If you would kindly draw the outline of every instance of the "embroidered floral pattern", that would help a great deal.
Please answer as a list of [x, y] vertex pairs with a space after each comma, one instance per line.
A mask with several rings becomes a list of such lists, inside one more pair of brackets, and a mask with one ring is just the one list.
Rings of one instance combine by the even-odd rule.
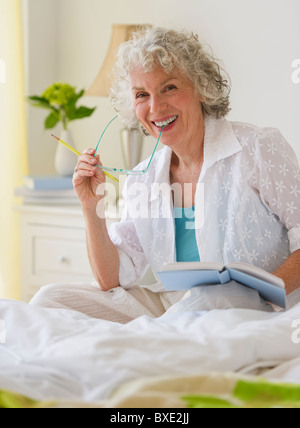
[[[214, 261], [226, 264], [230, 262], [243, 262], [255, 265], [271, 272], [277, 269], [292, 252], [300, 248], [300, 170], [294, 152], [278, 130], [270, 128], [262, 129], [249, 124], [231, 123], [224, 119], [210, 119], [206, 121], [205, 148], [205, 160], [199, 183], [204, 183], [205, 201], [204, 225], [195, 231], [201, 261]], [[142, 182], [150, 189], [152, 183], [169, 183], [169, 168], [171, 156], [171, 150], [165, 146], [154, 158], [152, 167], [146, 177], [130, 177], [127, 181], [124, 196], [127, 207], [126, 214], [120, 224], [113, 226], [110, 232], [112, 240], [118, 247], [119, 251], [124, 253], [129, 257], [124, 258], [130, 265], [122, 267], [121, 285], [130, 286], [126, 278], [126, 271], [136, 270], [136, 277], [130, 281], [139, 280], [150, 263], [155, 273], [166, 263], [175, 261], [175, 243], [172, 199], [166, 201], [158, 194], [147, 194], [149, 206], [155, 202], [164, 213], [163, 218], [130, 218], [130, 205], [132, 196], [128, 195], [128, 188], [136, 182]], [[200, 204], [196, 193], [195, 216], [199, 215]]]

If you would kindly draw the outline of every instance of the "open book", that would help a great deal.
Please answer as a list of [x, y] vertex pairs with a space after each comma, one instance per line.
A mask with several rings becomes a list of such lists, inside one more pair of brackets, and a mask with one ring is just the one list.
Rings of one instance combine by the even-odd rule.
[[241, 263], [232, 263], [225, 266], [218, 263], [194, 262], [181, 262], [179, 263], [172, 263], [165, 266], [162, 271], [158, 272], [158, 276], [165, 288], [169, 291], [187, 290], [197, 286], [205, 285], [226, 284], [233, 280], [241, 284], [258, 291], [262, 298], [271, 303], [286, 309], [286, 294], [284, 281], [279, 278], [261, 269], [254, 266]]

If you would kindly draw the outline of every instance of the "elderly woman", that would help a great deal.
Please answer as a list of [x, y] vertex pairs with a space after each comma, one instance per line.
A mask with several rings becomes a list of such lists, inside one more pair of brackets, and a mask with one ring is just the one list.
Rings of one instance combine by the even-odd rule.
[[[113, 319], [125, 321], [144, 313], [158, 316], [184, 297], [184, 292], [155, 292], [135, 285], [150, 266], [155, 274], [167, 263], [177, 261], [212, 261], [224, 263], [243, 262], [257, 266], [273, 273], [284, 280], [288, 295], [300, 287], [300, 170], [293, 151], [278, 130], [270, 128], [262, 129], [249, 124], [228, 122], [225, 118], [229, 111], [229, 84], [225, 74], [211, 54], [206, 52], [195, 35], [156, 27], [136, 34], [132, 40], [121, 46], [116, 65], [116, 77], [111, 96], [112, 103], [124, 123], [131, 129], [137, 129], [158, 139], [162, 129], [161, 142], [165, 147], [154, 156], [147, 175], [129, 175], [124, 192], [125, 212], [121, 222], [114, 225], [108, 232], [105, 221], [102, 195], [97, 197], [97, 189], [106, 179], [103, 171], [94, 165], [101, 163], [101, 159], [92, 148], [79, 157], [74, 176], [74, 187], [81, 202], [86, 224], [88, 252], [95, 279], [103, 292], [94, 290], [94, 298], [102, 301], [107, 310], [96, 308], [93, 315], [107, 318], [114, 311]], [[143, 199], [149, 208], [149, 216], [136, 216], [136, 188], [144, 189]], [[123, 297], [119, 300], [113, 297], [119, 289]], [[164, 185], [170, 189], [169, 193], [160, 191]], [[233, 295], [239, 290], [237, 284], [233, 284]], [[221, 286], [215, 289], [218, 296], [222, 295]], [[146, 167], [147, 161], [136, 168], [140, 170]], [[197, 220], [203, 217], [203, 224], [197, 225]]]

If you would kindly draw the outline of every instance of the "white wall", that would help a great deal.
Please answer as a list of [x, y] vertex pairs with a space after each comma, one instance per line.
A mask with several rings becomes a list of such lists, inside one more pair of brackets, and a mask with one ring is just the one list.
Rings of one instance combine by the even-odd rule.
[[[279, 128], [292, 145], [300, 160], [300, 85], [292, 82], [292, 63], [296, 58], [300, 58], [300, 0], [184, 0], [109, 0], [23, 0], [29, 2], [29, 30], [31, 37], [29, 41], [30, 63], [30, 90], [40, 90], [55, 80], [63, 80], [79, 87], [88, 87], [98, 72], [106, 53], [113, 23], [146, 23], [178, 28], [188, 28], [198, 33], [202, 41], [211, 45], [215, 53], [223, 62], [232, 79], [232, 110], [229, 119], [254, 123], [261, 126], [274, 126]], [[79, 150], [95, 145], [102, 129], [114, 113], [111, 108], [107, 99], [85, 98], [81, 102], [91, 106], [97, 105], [98, 109], [92, 118], [76, 122], [72, 126]], [[29, 123], [31, 171], [39, 171], [41, 163], [49, 166], [43, 170], [51, 169], [51, 155], [49, 158], [49, 137], [41, 128], [40, 119], [35, 115], [35, 121]], [[113, 142], [112, 146], [107, 146], [103, 153], [104, 161], [110, 164], [119, 164], [120, 160], [118, 127], [115, 128], [108, 137]], [[144, 157], [151, 151], [151, 140], [146, 140]], [[33, 21], [37, 26], [32, 28]]]
[[[59, 62], [58, 51], [58, 39], [59, 41], [57, 16], [58, 10], [58, 4], [57, 0], [21, 0], [23, 12], [23, 19], [25, 70], [26, 77], [25, 85], [26, 95], [41, 95], [45, 88], [56, 80], [58, 76], [58, 66]], [[51, 141], [43, 126], [46, 115], [46, 111], [27, 106], [26, 110], [27, 114], [28, 156], [30, 173], [38, 175], [44, 175], [55, 173], [54, 168], [54, 155], [56, 147]]]

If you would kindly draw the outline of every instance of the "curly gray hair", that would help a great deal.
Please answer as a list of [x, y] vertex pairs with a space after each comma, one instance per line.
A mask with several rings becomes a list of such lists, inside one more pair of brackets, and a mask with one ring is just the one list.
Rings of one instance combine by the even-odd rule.
[[180, 32], [163, 28], [146, 27], [141, 31], [134, 34], [132, 40], [121, 44], [114, 69], [114, 82], [111, 90], [110, 99], [112, 105], [118, 113], [123, 123], [130, 129], [142, 129], [134, 110], [134, 100], [131, 88], [130, 73], [135, 69], [142, 66], [146, 72], [151, 71], [153, 67], [159, 65], [169, 74], [175, 67], [186, 74], [203, 100], [203, 112], [205, 116], [213, 116], [217, 118], [226, 116], [230, 110], [230, 80], [228, 76], [211, 53], [207, 52], [199, 41], [197, 36], [192, 33], [185, 31]]

